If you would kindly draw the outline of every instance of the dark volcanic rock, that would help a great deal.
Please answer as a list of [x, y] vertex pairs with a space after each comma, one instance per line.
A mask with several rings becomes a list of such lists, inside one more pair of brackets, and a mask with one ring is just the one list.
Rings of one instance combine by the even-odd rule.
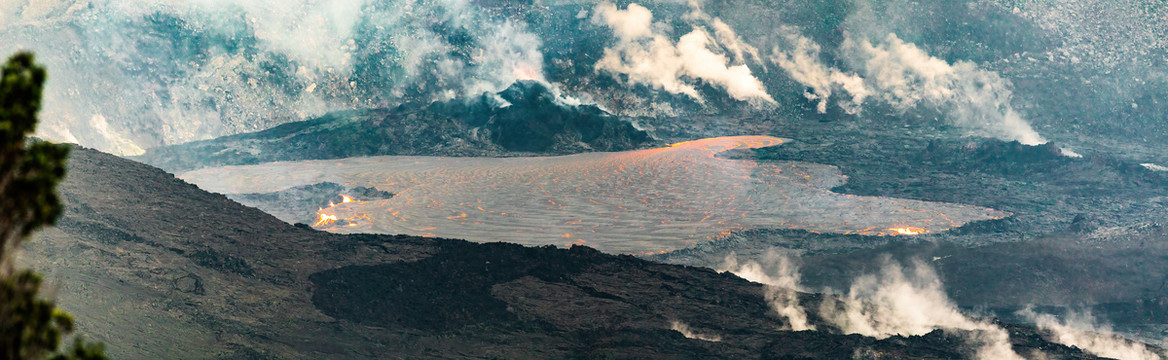
[[516, 245], [499, 243], [478, 245], [459, 242], [442, 243], [440, 253], [417, 262], [345, 267], [313, 274], [310, 278], [317, 287], [312, 302], [325, 313], [338, 318], [375, 325], [394, 324], [423, 329], [450, 329], [477, 323], [513, 321], [515, 315], [507, 311], [507, 304], [491, 295], [492, 286], [512, 281], [525, 276], [532, 276], [544, 281], [562, 281], [580, 273], [589, 265], [599, 261], [612, 261], [589, 248], [575, 248], [566, 255], [554, 247], [528, 248]]
[[316, 119], [285, 124], [262, 131], [151, 149], [137, 159], [173, 171], [181, 171], [213, 166], [255, 164], [265, 162], [339, 158], [380, 155], [487, 156], [517, 154], [564, 154], [588, 151], [614, 151], [635, 149], [656, 143], [647, 133], [634, 127], [628, 118], [614, 116], [593, 105], [568, 104], [543, 84], [532, 81], [520, 81], [498, 94], [484, 94], [476, 98], [427, 103], [408, 103], [393, 108], [334, 112]]

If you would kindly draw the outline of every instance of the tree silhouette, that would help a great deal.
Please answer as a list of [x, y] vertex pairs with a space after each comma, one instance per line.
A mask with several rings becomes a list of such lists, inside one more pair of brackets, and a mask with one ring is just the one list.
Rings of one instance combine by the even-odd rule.
[[0, 70], [0, 360], [17, 359], [105, 359], [101, 345], [86, 343], [76, 338], [72, 348], [65, 352], [57, 352], [62, 338], [73, 331], [73, 320], [69, 315], [57, 308], [54, 302], [39, 297], [42, 278], [33, 271], [16, 269], [13, 263], [14, 253], [32, 232], [46, 225], [52, 225], [62, 212], [62, 206], [55, 190], [58, 183], [64, 179], [69, 147], [28, 138], [35, 130], [46, 73], [43, 68], [35, 64], [33, 55], [29, 53], [18, 53], [8, 60]]

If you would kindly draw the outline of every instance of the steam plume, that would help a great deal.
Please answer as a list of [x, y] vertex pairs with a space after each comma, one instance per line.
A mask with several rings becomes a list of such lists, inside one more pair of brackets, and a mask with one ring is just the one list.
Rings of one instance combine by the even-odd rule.
[[[838, 299], [826, 298], [818, 310], [818, 315], [826, 322], [849, 334], [858, 334], [882, 339], [897, 335], [904, 336], [923, 335], [938, 329], [960, 330], [970, 343], [977, 347], [976, 357], [980, 359], [1022, 359], [1013, 349], [1007, 332], [998, 326], [982, 321], [975, 320], [959, 312], [944, 292], [940, 280], [931, 268], [919, 262], [908, 272], [899, 264], [886, 259], [880, 273], [864, 275], [855, 279], [847, 294]], [[788, 320], [793, 330], [816, 330], [808, 323], [806, 310], [797, 303], [796, 290], [800, 288], [798, 271], [789, 260], [772, 252], [767, 252], [762, 264], [753, 261], [740, 264], [733, 254], [727, 257], [721, 267], [747, 280], [768, 285], [768, 300], [776, 312]]]
[[746, 280], [767, 285], [766, 299], [776, 313], [788, 321], [790, 329], [796, 331], [815, 330], [814, 326], [809, 324], [805, 309], [799, 304], [797, 292], [803, 290], [800, 285], [800, 276], [796, 268], [788, 258], [771, 251], [764, 255], [765, 266], [752, 260], [740, 265], [732, 253], [724, 261], [720, 271], [729, 271]]
[[680, 333], [687, 338], [713, 342], [717, 342], [721, 341], [721, 337], [717, 335], [693, 332], [688, 325], [679, 321], [671, 321], [671, 329]]
[[1071, 313], [1066, 316], [1066, 320], [1060, 320], [1053, 315], [1037, 313], [1028, 308], [1018, 313], [1032, 321], [1040, 328], [1051, 332], [1053, 336], [1048, 340], [1070, 346], [1075, 346], [1095, 355], [1124, 360], [1160, 360], [1164, 357], [1142, 344], [1128, 340], [1113, 333], [1109, 327], [1097, 325], [1097, 322], [1090, 313]]
[[[604, 56], [596, 63], [596, 69], [628, 76], [629, 82], [651, 86], [676, 94], [684, 94], [698, 101], [703, 101], [694, 84], [686, 78], [704, 81], [722, 88], [734, 99], [772, 105], [773, 99], [743, 61], [744, 55], [758, 52], [740, 40], [726, 24], [717, 19], [710, 19], [695, 8], [689, 19], [712, 21], [717, 39], [711, 35], [705, 26], [694, 24], [691, 32], [684, 35], [675, 43], [669, 39], [663, 31], [658, 30], [648, 9], [634, 3], [623, 10], [608, 2], [596, 6], [594, 21], [612, 28], [618, 40], [613, 47], [605, 49]], [[724, 54], [723, 47], [729, 48], [734, 60]], [[732, 60], [740, 63], [732, 66]]]
[[1004, 329], [989, 323], [974, 320], [959, 312], [944, 292], [940, 280], [932, 269], [922, 263], [916, 263], [913, 269], [907, 271], [898, 263], [887, 261], [878, 275], [870, 274], [856, 278], [840, 304], [827, 300], [820, 306], [820, 314], [826, 321], [835, 325], [845, 332], [880, 338], [885, 338], [895, 335], [923, 335], [937, 329], [950, 329], [970, 331], [969, 341], [978, 345], [977, 357], [981, 359], [1022, 359], [1011, 347], [1008, 334]]
[[999, 138], [1005, 140], [1015, 140], [1028, 145], [1038, 145], [1046, 142], [1010, 105], [1012, 94], [1009, 83], [993, 72], [980, 69], [973, 63], [961, 61], [951, 64], [932, 56], [914, 45], [904, 42], [894, 34], [890, 34], [881, 42], [874, 44], [866, 40], [858, 40], [849, 37], [844, 43], [842, 49], [866, 77], [872, 87], [879, 90], [878, 95], [886, 102], [899, 108], [906, 109], [922, 103], [947, 110], [950, 121], [970, 129], [979, 135]]
[[791, 27], [782, 27], [781, 31], [787, 43], [786, 48], [776, 48], [771, 60], [783, 68], [794, 80], [814, 90], [805, 94], [810, 100], [818, 102], [817, 111], [826, 112], [829, 98], [840, 89], [851, 96], [837, 104], [848, 113], [857, 114], [866, 99], [876, 99], [902, 111], [923, 106], [945, 111], [948, 121], [966, 129], [972, 134], [1035, 145], [1047, 142], [1011, 107], [1012, 92], [1010, 83], [993, 72], [981, 69], [971, 62], [959, 61], [952, 64], [931, 55], [891, 33], [876, 43], [848, 33], [838, 52], [852, 72], [825, 65], [820, 59], [820, 46]]
[[820, 46], [810, 39], [799, 34], [794, 28], [785, 26], [781, 29], [790, 49], [785, 52], [776, 48], [772, 60], [788, 73], [793, 79], [810, 88], [812, 91], [803, 93], [810, 101], [818, 101], [817, 109], [818, 113], [826, 113], [828, 106], [828, 102], [833, 93], [841, 90], [851, 95], [851, 99], [841, 100], [837, 103], [848, 114], [858, 114], [865, 99], [869, 96], [870, 92], [864, 83], [864, 79], [855, 74], [846, 74], [838, 69], [826, 67], [820, 60]]
[[1163, 166], [1152, 163], [1141, 163], [1140, 165], [1152, 171], [1156, 171], [1163, 172], [1168, 171], [1168, 167]]

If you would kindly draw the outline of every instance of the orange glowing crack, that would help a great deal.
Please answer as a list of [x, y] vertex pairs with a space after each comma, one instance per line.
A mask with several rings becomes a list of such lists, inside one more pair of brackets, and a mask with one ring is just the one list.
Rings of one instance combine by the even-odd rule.
[[318, 216], [318, 221], [312, 226], [319, 227], [329, 225], [337, 221], [339, 219], [335, 215], [319, 213]]
[[926, 231], [925, 229], [916, 227], [896, 227], [886, 229], [892, 231], [897, 235], [917, 235], [925, 233]]

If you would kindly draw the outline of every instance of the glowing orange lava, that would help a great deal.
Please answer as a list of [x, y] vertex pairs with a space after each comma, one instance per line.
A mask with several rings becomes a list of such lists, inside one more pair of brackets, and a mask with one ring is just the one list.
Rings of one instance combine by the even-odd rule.
[[695, 239], [720, 239], [735, 231], [754, 228], [799, 229], [814, 232], [869, 235], [873, 236], [910, 235], [940, 232], [974, 221], [1001, 218], [1010, 213], [975, 206], [902, 199], [837, 194], [828, 190], [846, 183], [846, 177], [834, 166], [795, 162], [759, 162], [715, 157], [721, 151], [779, 145], [784, 140], [766, 136], [736, 136], [688, 141], [654, 149], [620, 152], [520, 158], [461, 158], [410, 156], [383, 156], [324, 161], [301, 161], [204, 169], [179, 175], [207, 190], [225, 193], [262, 193], [324, 182], [373, 187], [397, 194], [391, 199], [372, 201], [347, 201], [321, 211], [321, 215], [346, 220], [345, 226], [328, 227], [326, 231], [426, 235], [481, 241], [506, 241], [529, 245], [563, 244], [566, 237], [610, 253], [638, 254], [690, 247]]
[[925, 229], [916, 227], [897, 227], [893, 228], [889, 228], [888, 230], [893, 231], [895, 235], [917, 235], [925, 233], [926, 231]]
[[[331, 211], [339, 205], [330, 200], [327, 208], [321, 208], [317, 210], [318, 221], [311, 226], [320, 228], [329, 226], [338, 221], [338, 217]], [[344, 226], [351, 227], [359, 225], [354, 221], [360, 218], [368, 218], [362, 215], [346, 218], [347, 224]], [[343, 194], [339, 194], [342, 198], [341, 204], [351, 203], [355, 201], [350, 197]]]
[[320, 227], [330, 225], [338, 220], [337, 216], [328, 214], [318, 213], [318, 221], [312, 225], [315, 227]]

